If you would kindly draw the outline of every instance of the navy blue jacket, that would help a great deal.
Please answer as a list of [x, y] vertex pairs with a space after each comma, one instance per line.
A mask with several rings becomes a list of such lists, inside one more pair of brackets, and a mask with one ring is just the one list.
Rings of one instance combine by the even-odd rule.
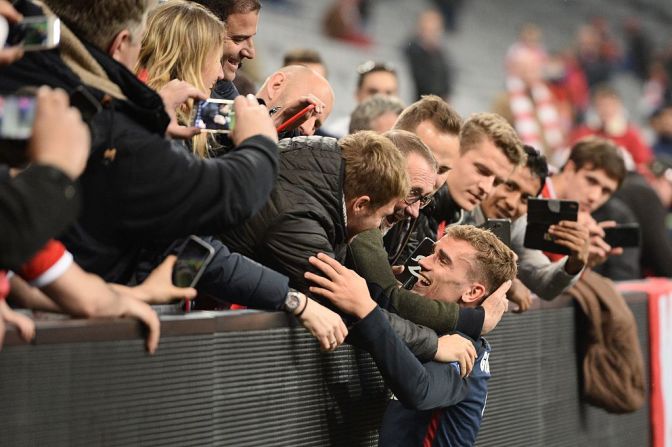
[[438, 427], [434, 433], [434, 446], [473, 445], [479, 428], [487, 396], [487, 381], [490, 377], [488, 360], [490, 345], [482, 338], [477, 342], [478, 360], [468, 379], [461, 379], [458, 366], [453, 363], [428, 362], [423, 364], [412, 354], [396, 334], [379, 308], [377, 308], [351, 328], [348, 341], [370, 353], [386, 383], [397, 399], [390, 402], [380, 431], [379, 446], [421, 446], [434, 415], [438, 418]]
[[[215, 254], [197, 284], [198, 296], [194, 304], [199, 307], [199, 301], [206, 297], [210, 297], [221, 303], [233, 303], [252, 308], [272, 311], [277, 310], [282, 310], [289, 288], [287, 277], [248, 258], [238, 253], [233, 253], [220, 241], [212, 237], [200, 236], [215, 249]], [[141, 283], [157, 265], [168, 255], [177, 253], [185, 240], [181, 239], [171, 244], [169, 248], [163, 252], [146, 248], [141, 255], [142, 259], [137, 268], [135, 274], [134, 283]]]

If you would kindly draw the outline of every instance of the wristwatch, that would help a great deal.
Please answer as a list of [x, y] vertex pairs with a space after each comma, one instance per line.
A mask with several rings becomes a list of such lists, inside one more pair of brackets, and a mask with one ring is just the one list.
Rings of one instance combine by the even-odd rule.
[[301, 303], [301, 298], [302, 294], [294, 289], [290, 289], [286, 296], [284, 304], [284, 308], [287, 312], [291, 313], [295, 315]]

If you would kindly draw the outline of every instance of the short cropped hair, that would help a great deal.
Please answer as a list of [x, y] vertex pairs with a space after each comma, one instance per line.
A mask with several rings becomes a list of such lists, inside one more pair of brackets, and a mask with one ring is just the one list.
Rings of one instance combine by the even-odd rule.
[[540, 182], [540, 188], [536, 195], [541, 193], [545, 185], [546, 178], [548, 177], [548, 165], [545, 156], [533, 147], [528, 145], [524, 145], [524, 149], [527, 157], [525, 167], [529, 169], [533, 176], [539, 178]]
[[383, 136], [391, 140], [403, 155], [406, 159], [409, 154], [414, 153], [418, 155], [426, 161], [435, 172], [438, 168], [438, 163], [432, 152], [422, 141], [418, 136], [410, 132], [402, 130], [391, 130], [384, 133]]
[[283, 66], [296, 65], [301, 65], [307, 63], [320, 64], [324, 65], [322, 58], [318, 51], [313, 49], [303, 48], [296, 48], [285, 53], [283, 59]]
[[125, 29], [130, 31], [133, 39], [141, 39], [139, 29], [142, 24], [150, 4], [150, 0], [81, 0], [77, 1], [69, 0], [43, 0], [47, 7], [53, 11], [63, 22], [69, 28], [80, 38], [90, 42], [103, 51], [107, 51], [115, 36]]
[[397, 147], [387, 138], [372, 131], [363, 131], [343, 137], [339, 142], [345, 164], [344, 196], [347, 200], [366, 195], [371, 198], [371, 209], [377, 209], [393, 200], [405, 197], [408, 193], [410, 187], [405, 167], [405, 159]]
[[575, 143], [571, 150], [567, 162], [572, 161], [577, 171], [584, 168], [588, 170], [604, 170], [607, 176], [613, 180], [617, 181], [619, 188], [625, 178], [627, 172], [624, 160], [618, 147], [610, 141], [603, 138], [593, 136], [589, 136], [582, 139]]
[[462, 118], [447, 102], [438, 96], [434, 95], [425, 95], [419, 100], [407, 107], [402, 113], [395, 124], [394, 128], [414, 132], [422, 122], [429, 121], [439, 132], [451, 134], [456, 136], [459, 135], [462, 125]]
[[380, 94], [377, 94], [359, 103], [352, 113], [349, 128], [349, 133], [354, 133], [361, 130], [372, 130], [372, 122], [377, 118], [387, 113], [393, 113], [399, 116], [404, 109], [404, 103], [397, 97]]
[[192, 0], [197, 3], [201, 4], [207, 8], [216, 15], [217, 15], [219, 19], [225, 22], [231, 14], [245, 14], [251, 12], [259, 11], [261, 8], [261, 4], [259, 0]]
[[369, 74], [379, 72], [386, 72], [391, 74], [397, 78], [397, 73], [394, 67], [383, 62], [375, 62], [370, 60], [365, 62], [358, 66], [356, 71], [358, 75], [357, 84], [358, 89], [362, 87], [364, 80]]
[[489, 139], [495, 146], [501, 150], [509, 161], [515, 166], [520, 166], [525, 163], [526, 157], [522, 142], [513, 127], [501, 116], [495, 113], [483, 112], [473, 114], [466, 120], [462, 127], [460, 134], [460, 152], [463, 154], [470, 150], [484, 139]]
[[513, 251], [495, 236], [492, 232], [469, 225], [453, 225], [447, 227], [444, 237], [465, 241], [475, 249], [476, 255], [470, 273], [470, 280], [481, 282], [486, 288], [486, 297], [506, 281], [515, 279], [517, 273], [516, 256]]

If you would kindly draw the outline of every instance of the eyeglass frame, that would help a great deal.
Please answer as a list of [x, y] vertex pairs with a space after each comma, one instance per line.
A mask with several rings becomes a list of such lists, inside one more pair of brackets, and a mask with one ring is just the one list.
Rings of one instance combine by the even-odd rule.
[[[434, 198], [435, 192], [430, 193], [425, 195], [419, 194], [413, 194], [411, 191], [407, 197], [403, 199], [407, 206], [411, 206], [420, 201], [420, 209], [424, 208], [430, 204]], [[415, 197], [410, 198], [414, 195]]]

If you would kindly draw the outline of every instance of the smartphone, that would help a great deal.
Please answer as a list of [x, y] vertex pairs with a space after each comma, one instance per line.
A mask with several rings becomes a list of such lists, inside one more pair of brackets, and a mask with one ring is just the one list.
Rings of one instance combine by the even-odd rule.
[[35, 117], [36, 103], [36, 98], [33, 96], [0, 96], [0, 139], [7, 140], [17, 140], [24, 141], [30, 138]]
[[403, 287], [409, 290], [413, 288], [419, 278], [419, 273], [421, 269], [419, 262], [424, 258], [431, 255], [434, 251], [435, 241], [430, 238], [424, 238], [419, 245], [413, 252], [404, 265], [404, 270], [397, 279], [400, 281]]
[[568, 254], [572, 254], [569, 249], [554, 242], [552, 237], [548, 232], [549, 227], [562, 221], [576, 221], [578, 217], [578, 202], [562, 200], [534, 199], [530, 198], [528, 201], [528, 213], [527, 217], [528, 221], [523, 245], [527, 248], [536, 249], [553, 253]]
[[60, 42], [60, 19], [55, 16], [36, 16], [24, 18], [21, 22], [10, 26], [5, 46], [10, 46], [21, 45], [25, 51], [36, 51], [52, 49], [58, 46]]
[[172, 272], [172, 280], [173, 284], [179, 287], [194, 287], [198, 282], [204, 271], [214, 256], [214, 248], [209, 244], [197, 236], [191, 235], [182, 245], [177, 254], [177, 259]]
[[604, 241], [612, 247], [622, 247], [626, 248], [631, 247], [638, 247], [640, 244], [640, 240], [641, 236], [639, 224], [635, 223], [631, 223], [627, 224], [619, 224], [614, 227], [604, 229], [605, 233]]
[[288, 119], [276, 128], [276, 131], [279, 133], [284, 131], [302, 117], [306, 114], [311, 111], [315, 108], [315, 104], [310, 104], [300, 111]]
[[501, 241], [508, 247], [512, 246], [511, 245], [511, 221], [508, 219], [488, 219], [485, 223], [479, 226], [479, 228], [485, 229], [490, 231]]
[[233, 109], [233, 101], [231, 100], [208, 98], [210, 99], [198, 101], [195, 103], [191, 118], [191, 125], [200, 129], [204, 132], [219, 133], [229, 133], [235, 128], [235, 113]]

